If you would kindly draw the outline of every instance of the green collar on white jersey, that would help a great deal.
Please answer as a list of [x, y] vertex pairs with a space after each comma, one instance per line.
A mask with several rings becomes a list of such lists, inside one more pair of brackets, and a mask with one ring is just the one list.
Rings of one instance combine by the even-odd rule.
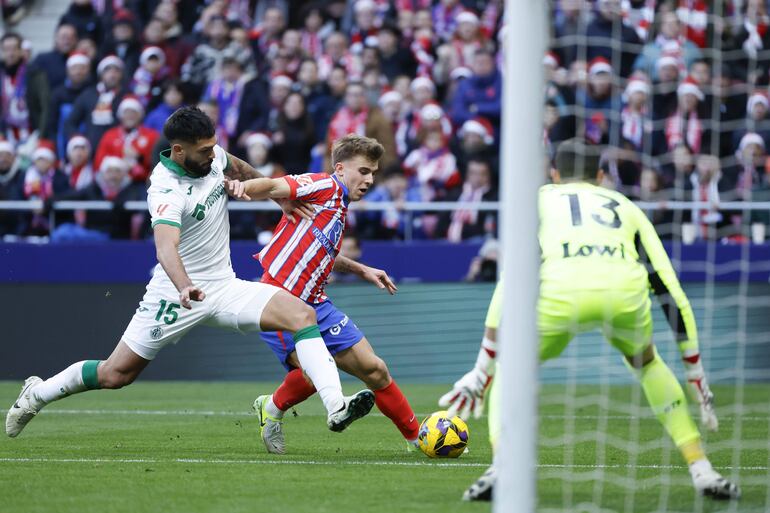
[[189, 174], [181, 165], [174, 161], [170, 158], [171, 154], [171, 149], [170, 148], [160, 152], [160, 162], [167, 168], [179, 176], [183, 176], [191, 178], [199, 178]]

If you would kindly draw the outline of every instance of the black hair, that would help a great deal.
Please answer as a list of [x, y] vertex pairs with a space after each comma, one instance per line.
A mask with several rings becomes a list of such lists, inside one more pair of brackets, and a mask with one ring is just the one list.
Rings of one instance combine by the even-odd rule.
[[555, 166], [562, 178], [568, 178], [580, 180], [591, 180], [595, 178], [600, 168], [601, 147], [587, 144], [584, 140], [574, 138], [562, 142], [557, 148], [556, 155], [554, 160]]
[[15, 39], [18, 43], [21, 48], [23, 40], [20, 35], [14, 32], [7, 32], [0, 38], [0, 42], [4, 42], [7, 40], [11, 39]]
[[202, 139], [210, 138], [215, 136], [215, 128], [209, 117], [198, 108], [194, 106], [186, 106], [178, 109], [168, 118], [163, 127], [163, 133], [167, 140], [172, 144], [180, 141], [188, 143], [196, 143]]

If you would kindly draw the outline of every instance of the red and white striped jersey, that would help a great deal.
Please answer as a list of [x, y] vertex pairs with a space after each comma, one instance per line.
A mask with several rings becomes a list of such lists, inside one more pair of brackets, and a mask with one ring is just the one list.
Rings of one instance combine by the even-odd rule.
[[272, 239], [255, 257], [259, 260], [264, 270], [262, 281], [282, 288], [309, 303], [316, 304], [325, 301], [324, 287], [332, 269], [341, 244], [349, 201], [347, 188], [335, 176], [324, 173], [284, 176], [291, 189], [290, 199], [300, 199], [314, 206], [316, 214], [312, 221], [302, 219], [296, 223], [290, 223], [284, 214], [275, 230]]

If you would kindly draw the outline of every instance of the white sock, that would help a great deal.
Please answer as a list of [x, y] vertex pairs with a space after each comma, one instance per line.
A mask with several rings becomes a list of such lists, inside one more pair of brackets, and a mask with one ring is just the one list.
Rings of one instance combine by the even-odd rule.
[[86, 361], [81, 361], [71, 365], [59, 373], [33, 387], [31, 391], [31, 395], [33, 399], [40, 403], [39, 407], [49, 403], [80, 392], [86, 391], [88, 388], [83, 381], [83, 367]]
[[268, 414], [273, 417], [279, 419], [283, 418], [285, 412], [276, 406], [273, 401], [273, 397], [272, 394], [266, 403], [265, 408]]
[[325, 345], [321, 337], [304, 339], [294, 344], [301, 367], [313, 383], [328, 413], [334, 413], [343, 408], [344, 402], [339, 375], [335, 362]]

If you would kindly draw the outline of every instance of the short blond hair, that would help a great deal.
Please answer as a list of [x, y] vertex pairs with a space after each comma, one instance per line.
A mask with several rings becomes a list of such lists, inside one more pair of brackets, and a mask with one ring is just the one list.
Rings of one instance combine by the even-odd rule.
[[382, 157], [385, 151], [383, 146], [375, 139], [355, 134], [349, 134], [334, 142], [332, 149], [332, 167], [338, 163], [349, 160], [358, 156], [362, 156], [371, 162], [378, 162]]

